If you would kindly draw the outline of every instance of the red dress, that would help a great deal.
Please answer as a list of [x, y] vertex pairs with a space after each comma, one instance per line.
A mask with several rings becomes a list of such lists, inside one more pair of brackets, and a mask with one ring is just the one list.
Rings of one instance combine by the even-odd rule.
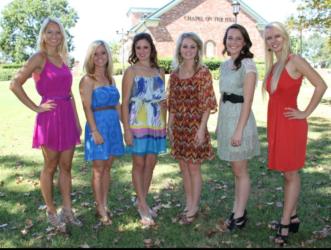
[[304, 166], [306, 154], [306, 150], [308, 126], [306, 119], [289, 119], [284, 116], [285, 108], [289, 107], [297, 109], [297, 98], [302, 82], [303, 77], [294, 80], [287, 72], [285, 67], [281, 74], [276, 90], [271, 94], [271, 82], [272, 74], [269, 75], [267, 79], [266, 86], [269, 96], [267, 126], [268, 150], [268, 165], [269, 169], [281, 171], [292, 171], [300, 169]]

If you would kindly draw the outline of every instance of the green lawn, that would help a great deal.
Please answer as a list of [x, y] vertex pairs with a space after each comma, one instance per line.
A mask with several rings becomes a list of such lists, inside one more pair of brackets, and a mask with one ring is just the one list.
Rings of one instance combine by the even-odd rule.
[[[220, 225], [231, 211], [233, 200], [233, 178], [229, 164], [216, 158], [212, 161], [204, 163], [202, 167], [204, 184], [202, 195], [200, 216], [194, 224], [183, 226], [173, 222], [175, 217], [182, 209], [184, 197], [181, 176], [176, 162], [167, 154], [160, 156], [154, 174], [148, 203], [161, 206], [155, 229], [145, 229], [140, 226], [138, 214], [131, 201], [134, 192], [131, 182], [131, 161], [129, 155], [117, 160], [113, 166], [111, 190], [109, 200], [111, 209], [114, 215], [112, 227], [98, 227], [95, 217], [94, 204], [90, 182], [91, 176], [91, 164], [84, 162], [82, 144], [76, 149], [73, 165], [73, 205], [84, 224], [83, 228], [70, 227], [67, 235], [56, 234], [49, 230], [39, 186], [39, 174], [42, 167], [42, 152], [31, 148], [33, 127], [35, 114], [20, 103], [8, 88], [8, 82], [0, 82], [0, 223], [0, 248], [35, 247], [143, 247], [149, 239], [154, 247], [264, 247], [276, 247], [271, 239], [274, 234], [267, 226], [270, 221], [280, 218], [283, 194], [282, 187], [283, 178], [280, 173], [268, 171], [266, 167], [266, 130], [265, 125], [267, 100], [262, 100], [259, 85], [256, 91], [253, 109], [257, 120], [261, 146], [261, 156], [250, 161], [250, 170], [252, 190], [247, 209], [249, 220], [245, 229], [232, 233], [223, 231]], [[300, 200], [299, 216], [302, 222], [298, 234], [290, 235], [290, 247], [331, 247], [331, 241], [331, 135], [330, 130], [331, 126], [331, 96], [329, 87], [327, 94], [309, 120], [309, 137], [306, 167], [301, 171], [302, 181], [302, 189]], [[308, 84], [304, 84], [300, 96], [299, 107], [305, 107], [312, 93], [312, 89]], [[76, 79], [73, 89], [82, 127], [85, 121], [78, 91], [78, 80]], [[208, 126], [212, 135], [212, 143], [216, 152], [216, 138], [214, 134], [217, 114], [210, 117]], [[40, 99], [34, 89], [34, 84], [31, 80], [26, 83], [26, 90], [37, 103]], [[61, 202], [59, 192], [56, 187], [55, 196], [57, 204]], [[215, 92], [218, 92], [218, 83], [215, 81]], [[117, 84], [120, 89], [120, 77], [117, 77]]]

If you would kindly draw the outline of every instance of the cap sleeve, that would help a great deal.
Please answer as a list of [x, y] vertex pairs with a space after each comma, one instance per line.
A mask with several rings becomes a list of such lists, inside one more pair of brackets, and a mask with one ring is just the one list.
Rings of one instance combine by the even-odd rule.
[[246, 74], [252, 72], [257, 74], [257, 70], [255, 62], [251, 59], [250, 58], [246, 58], [242, 60], [242, 65], [244, 66], [245, 70], [245, 72]]

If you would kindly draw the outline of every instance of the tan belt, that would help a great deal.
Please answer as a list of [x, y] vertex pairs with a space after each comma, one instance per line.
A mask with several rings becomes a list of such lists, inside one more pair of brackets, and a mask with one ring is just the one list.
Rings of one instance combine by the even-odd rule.
[[96, 111], [108, 110], [111, 109], [115, 110], [116, 108], [116, 106], [105, 106], [103, 107], [98, 107], [92, 110], [95, 112]]

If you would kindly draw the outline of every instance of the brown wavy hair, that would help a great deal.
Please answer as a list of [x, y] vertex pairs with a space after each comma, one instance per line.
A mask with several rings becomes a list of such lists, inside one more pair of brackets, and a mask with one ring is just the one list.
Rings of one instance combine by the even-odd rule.
[[255, 56], [254, 55], [250, 50], [252, 44], [251, 40], [247, 31], [242, 25], [237, 24], [233, 24], [227, 28], [224, 36], [223, 41], [224, 49], [222, 53], [224, 55], [226, 52], [228, 56], [229, 55], [230, 55], [226, 48], [226, 42], [228, 35], [228, 31], [231, 29], [235, 29], [239, 30], [242, 35], [244, 39], [244, 42], [245, 44], [240, 52], [239, 56], [235, 59], [234, 64], [237, 71], [241, 66], [241, 61], [246, 58], [252, 58]]
[[136, 54], [135, 47], [138, 41], [142, 40], [146, 40], [150, 45], [151, 49], [150, 60], [150, 64], [152, 68], [156, 68], [159, 69], [156, 47], [155, 46], [152, 38], [150, 34], [146, 33], [142, 32], [144, 33], [139, 33], [135, 35], [133, 41], [131, 49], [131, 53], [129, 57], [128, 62], [132, 65], [138, 62], [139, 60]]

